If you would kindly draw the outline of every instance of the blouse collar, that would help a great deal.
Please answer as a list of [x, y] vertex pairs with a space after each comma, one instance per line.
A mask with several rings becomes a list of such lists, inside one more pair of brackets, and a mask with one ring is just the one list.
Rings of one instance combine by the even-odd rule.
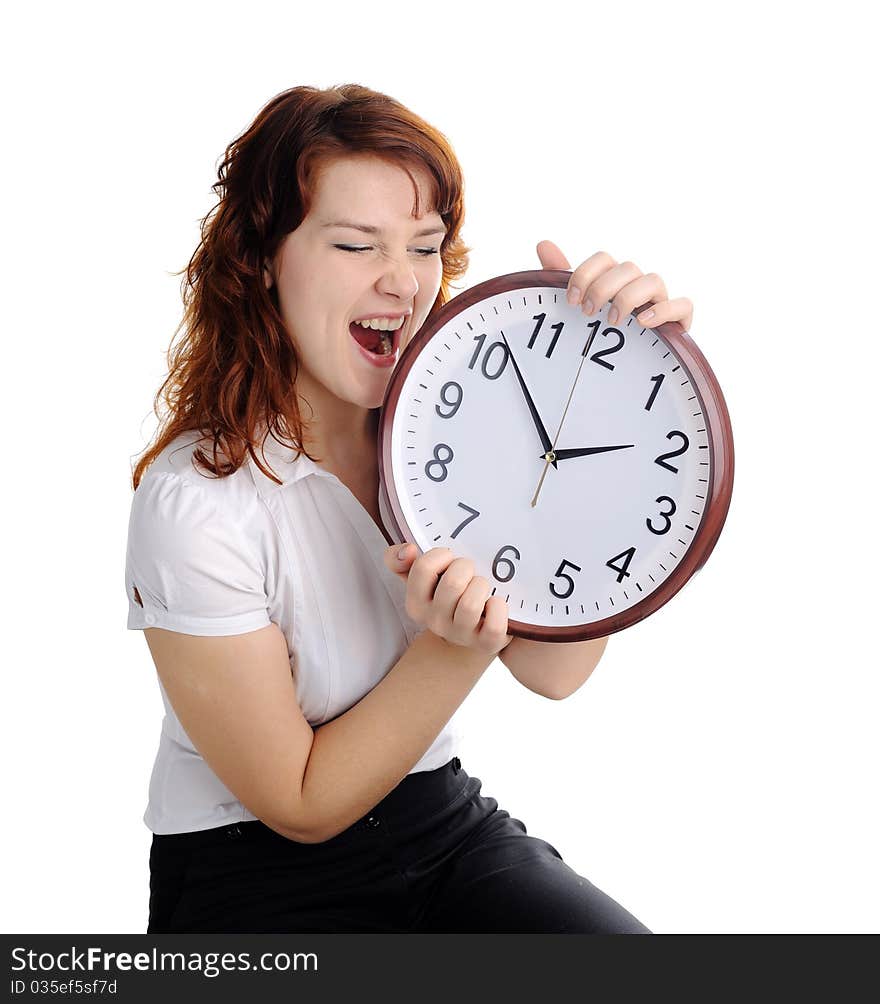
[[[280, 444], [270, 434], [263, 443], [261, 460], [270, 468], [281, 481], [281, 486], [262, 472], [248, 453], [247, 460], [258, 489], [264, 494], [282, 489], [312, 475], [339, 481], [336, 476], [316, 463], [303, 452], [298, 455], [292, 447]], [[256, 449], [257, 455], [260, 456], [260, 450]]]

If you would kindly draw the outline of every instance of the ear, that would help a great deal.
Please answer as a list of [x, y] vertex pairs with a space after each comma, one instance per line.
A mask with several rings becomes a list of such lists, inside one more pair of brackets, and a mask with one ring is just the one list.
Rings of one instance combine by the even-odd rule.
[[265, 264], [263, 272], [264, 280], [264, 284], [267, 290], [270, 289], [273, 283], [273, 278], [269, 267]]

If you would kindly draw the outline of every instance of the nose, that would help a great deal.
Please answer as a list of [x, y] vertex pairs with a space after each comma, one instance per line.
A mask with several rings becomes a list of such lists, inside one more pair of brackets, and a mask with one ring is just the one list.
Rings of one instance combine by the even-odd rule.
[[404, 258], [387, 258], [383, 273], [376, 284], [380, 292], [393, 296], [405, 301], [412, 301], [419, 290], [419, 284], [417, 280], [411, 263]]

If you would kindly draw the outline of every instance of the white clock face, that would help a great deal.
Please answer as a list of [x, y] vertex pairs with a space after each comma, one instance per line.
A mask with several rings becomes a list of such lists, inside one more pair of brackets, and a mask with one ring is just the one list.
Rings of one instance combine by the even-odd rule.
[[[413, 539], [423, 552], [441, 546], [469, 559], [508, 604], [510, 620], [556, 628], [589, 624], [620, 614], [655, 592], [680, 564], [696, 534], [707, 504], [712, 462], [708, 427], [699, 393], [679, 358], [655, 331], [642, 328], [632, 315], [611, 326], [606, 319], [608, 305], [591, 318], [565, 302], [565, 288], [543, 286], [504, 291], [464, 309], [437, 331], [419, 353], [403, 382], [391, 432], [392, 476], [398, 502]], [[555, 453], [555, 466], [545, 460], [546, 449], [517, 374], [517, 368]]]

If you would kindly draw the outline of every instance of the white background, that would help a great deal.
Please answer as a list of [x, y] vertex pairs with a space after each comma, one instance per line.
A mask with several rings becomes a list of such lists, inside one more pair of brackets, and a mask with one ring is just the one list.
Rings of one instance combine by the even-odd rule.
[[298, 4], [214, 1], [182, 4], [18, 4], [6, 16], [3, 47], [4, 500], [3, 931], [13, 932], [144, 932], [147, 920], [149, 832], [141, 821], [162, 715], [156, 675], [142, 634], [127, 631], [123, 568], [132, 463], [154, 433], [152, 406], [180, 309], [179, 276], [197, 242], [220, 155], [270, 98], [291, 85], [359, 82], [394, 95], [448, 135], [464, 167], [472, 264], [463, 288], [494, 275], [538, 266], [534, 245], [551, 238], [577, 263], [599, 249], [663, 276], [671, 296], [690, 296], [696, 308], [691, 335], [706, 355], [726, 395], [736, 441], [736, 480], [728, 522], [706, 567], [660, 612], [613, 638], [591, 680], [569, 700], [553, 703], [522, 689], [497, 661], [462, 708], [464, 765], [504, 807], [656, 932], [867, 932], [880, 930], [876, 619], [877, 239], [876, 54], [863, 3], [469, 4], [464, 8], [418, 3]]

